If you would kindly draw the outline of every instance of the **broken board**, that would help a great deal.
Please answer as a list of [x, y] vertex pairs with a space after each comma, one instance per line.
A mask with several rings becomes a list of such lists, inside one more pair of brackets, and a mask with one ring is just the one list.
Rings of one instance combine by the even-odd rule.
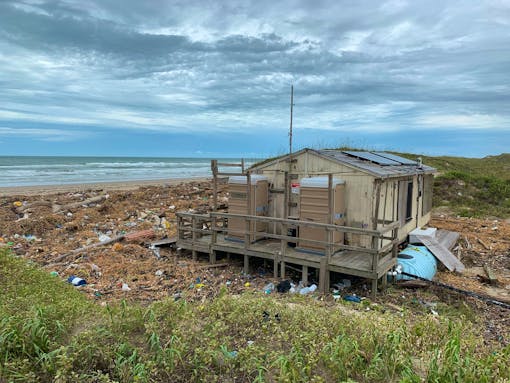
[[151, 246], [157, 246], [155, 247], [162, 246], [170, 246], [175, 244], [177, 240], [177, 237], [172, 237], [170, 238], [166, 238], [161, 240], [155, 241], [150, 243]]
[[451, 271], [461, 272], [464, 271], [465, 267], [460, 260], [457, 259], [446, 247], [441, 244], [434, 238], [426, 236], [416, 236], [432, 253], [435, 257]]
[[441, 229], [437, 231], [435, 238], [436, 238], [438, 242], [451, 251], [454, 246], [461, 235], [457, 232], [455, 232]]

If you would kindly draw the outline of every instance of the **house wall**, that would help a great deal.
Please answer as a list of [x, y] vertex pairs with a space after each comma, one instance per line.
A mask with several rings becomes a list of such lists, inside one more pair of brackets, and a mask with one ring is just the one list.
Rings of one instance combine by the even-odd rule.
[[[369, 229], [382, 228], [385, 223], [400, 220], [405, 206], [402, 195], [407, 193], [403, 181], [413, 181], [411, 217], [408, 221], [402, 219], [399, 231], [399, 241], [405, 240], [409, 232], [428, 223], [431, 216], [430, 212], [424, 215], [422, 210], [423, 206], [424, 190], [423, 175], [410, 175], [397, 178], [377, 179], [373, 176], [351, 167], [325, 159], [309, 152], [304, 152], [296, 155], [291, 165], [285, 158], [268, 165], [257, 172], [268, 177], [271, 188], [284, 190], [285, 184], [285, 171], [298, 177], [289, 181], [297, 184], [303, 177], [318, 176], [326, 176], [330, 174], [345, 181], [346, 226]], [[284, 193], [270, 193], [269, 210], [269, 216], [284, 218]], [[370, 247], [371, 243], [370, 237], [350, 234], [346, 236], [346, 243], [357, 246]], [[290, 216], [299, 217], [299, 194], [289, 192], [289, 201], [296, 203], [296, 207], [290, 208]], [[379, 205], [377, 206], [377, 193], [379, 193]], [[384, 245], [390, 241], [383, 241], [381, 245]], [[381, 187], [376, 187], [379, 182]]]
[[[290, 183], [298, 183], [303, 177], [318, 176], [326, 176], [331, 173], [336, 178], [344, 179], [346, 183], [345, 194], [346, 216], [346, 226], [370, 229], [372, 228], [372, 209], [374, 177], [353, 168], [324, 159], [308, 152], [304, 152], [295, 157], [289, 171], [289, 162], [283, 160], [270, 165], [257, 173], [267, 176], [274, 189], [285, 189], [285, 172], [298, 175], [296, 179], [291, 179]], [[284, 218], [284, 193], [271, 193], [269, 204], [269, 215], [280, 218]], [[370, 240], [367, 236], [353, 235], [348, 235], [345, 241], [351, 244], [361, 246], [370, 246]], [[289, 200], [298, 206], [290, 208], [290, 216], [299, 216], [299, 193], [289, 193]]]
[[[414, 230], [415, 228], [425, 226], [431, 220], [431, 212], [423, 213], [423, 199], [425, 198], [424, 175], [412, 175], [405, 177], [383, 180], [381, 186], [379, 211], [374, 213], [378, 218], [378, 229], [384, 225], [383, 221], [393, 221], [400, 220], [401, 224], [399, 231], [399, 240], [404, 241], [410, 231]], [[406, 183], [411, 180], [413, 184], [412, 198], [411, 219], [406, 221], [404, 216], [405, 200], [402, 194], [407, 194]], [[431, 189], [426, 191], [431, 193]]]

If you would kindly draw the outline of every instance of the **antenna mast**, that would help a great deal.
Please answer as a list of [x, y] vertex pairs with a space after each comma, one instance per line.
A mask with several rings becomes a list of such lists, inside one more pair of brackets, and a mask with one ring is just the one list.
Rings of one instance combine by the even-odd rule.
[[291, 85], [291, 92], [290, 111], [290, 120], [289, 139], [289, 154], [292, 155], [292, 135], [293, 135], [292, 131], [293, 115], [293, 85]]

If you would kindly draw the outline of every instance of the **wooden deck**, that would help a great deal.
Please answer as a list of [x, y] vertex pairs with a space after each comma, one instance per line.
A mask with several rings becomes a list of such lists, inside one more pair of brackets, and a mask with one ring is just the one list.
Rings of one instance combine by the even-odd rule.
[[[205, 235], [193, 241], [192, 239], [181, 239], [177, 241], [177, 246], [184, 249], [192, 250], [208, 254], [212, 251], [220, 251], [228, 253], [245, 254], [249, 256], [312, 267], [319, 268], [321, 260], [326, 256], [304, 252], [288, 246], [285, 256], [280, 257], [280, 241], [274, 240], [260, 240], [250, 245], [249, 249], [245, 249], [243, 242], [235, 240], [226, 239], [224, 234], [218, 234], [217, 241], [215, 245], [211, 245], [212, 235]], [[368, 278], [380, 278], [383, 274], [396, 265], [396, 260], [389, 255], [380, 261], [379, 269], [376, 274], [373, 269], [371, 254], [353, 251], [342, 251], [336, 253], [332, 256], [328, 266], [330, 272], [331, 271]]]
[[[322, 243], [325, 250], [323, 255], [288, 246], [289, 242], [296, 242], [297, 238], [267, 233], [256, 232], [258, 236], [270, 237], [253, 242], [249, 241], [255, 233], [244, 232], [243, 238], [233, 238], [226, 235], [227, 230], [224, 219], [219, 226], [220, 218], [227, 218], [234, 215], [214, 213], [210, 215], [195, 215], [186, 213], [178, 214], [179, 220], [177, 246], [182, 249], [191, 250], [195, 259], [198, 252], [208, 254], [212, 263], [216, 263], [216, 254], [220, 252], [243, 255], [245, 272], [249, 273], [249, 263], [251, 257], [273, 260], [275, 277], [285, 278], [285, 267], [287, 263], [302, 266], [302, 281], [307, 283], [308, 267], [319, 269], [319, 289], [324, 292], [329, 288], [329, 272], [336, 272], [366, 278], [372, 280], [372, 292], [374, 296], [377, 289], [377, 282], [381, 277], [384, 285], [386, 280], [385, 275], [397, 263], [396, 250], [398, 234], [397, 226], [393, 225], [381, 232], [307, 222], [264, 217], [246, 216], [247, 221], [252, 220], [270, 221], [275, 224], [281, 224], [284, 229], [290, 226], [296, 226], [321, 227], [328, 231], [330, 239], [334, 230], [349, 232], [362, 233], [373, 237], [373, 243], [376, 248], [359, 248], [343, 244]], [[383, 239], [392, 241], [383, 248], [381, 244]], [[392, 237], [384, 236], [387, 231], [392, 231]]]

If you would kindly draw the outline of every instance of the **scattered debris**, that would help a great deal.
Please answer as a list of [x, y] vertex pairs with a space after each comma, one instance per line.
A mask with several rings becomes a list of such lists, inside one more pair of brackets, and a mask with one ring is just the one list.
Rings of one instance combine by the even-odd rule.
[[285, 280], [278, 283], [278, 285], [276, 287], [277, 292], [281, 293], [285, 293], [289, 291], [291, 288], [291, 283], [289, 280]]
[[494, 272], [487, 263], [484, 265], [484, 269], [486, 273], [490, 284], [494, 286], [497, 286], [499, 282]]
[[342, 298], [346, 301], [357, 303], [359, 303], [361, 302], [361, 298], [355, 295], [347, 295]]
[[86, 280], [82, 279], [82, 278], [72, 275], [66, 280], [70, 283], [75, 286], [82, 286], [87, 284]]
[[109, 197], [107, 196], [109, 195], [101, 195], [95, 197], [89, 198], [82, 201], [67, 204], [63, 205], [54, 204], [53, 207], [53, 212], [55, 213], [72, 209], [83, 206], [86, 206], [93, 203], [100, 202]]
[[464, 264], [457, 259], [447, 248], [438, 242], [435, 238], [426, 236], [416, 235], [416, 236], [434, 255], [438, 260], [442, 263], [451, 271], [455, 271], [461, 273], [465, 268]]

